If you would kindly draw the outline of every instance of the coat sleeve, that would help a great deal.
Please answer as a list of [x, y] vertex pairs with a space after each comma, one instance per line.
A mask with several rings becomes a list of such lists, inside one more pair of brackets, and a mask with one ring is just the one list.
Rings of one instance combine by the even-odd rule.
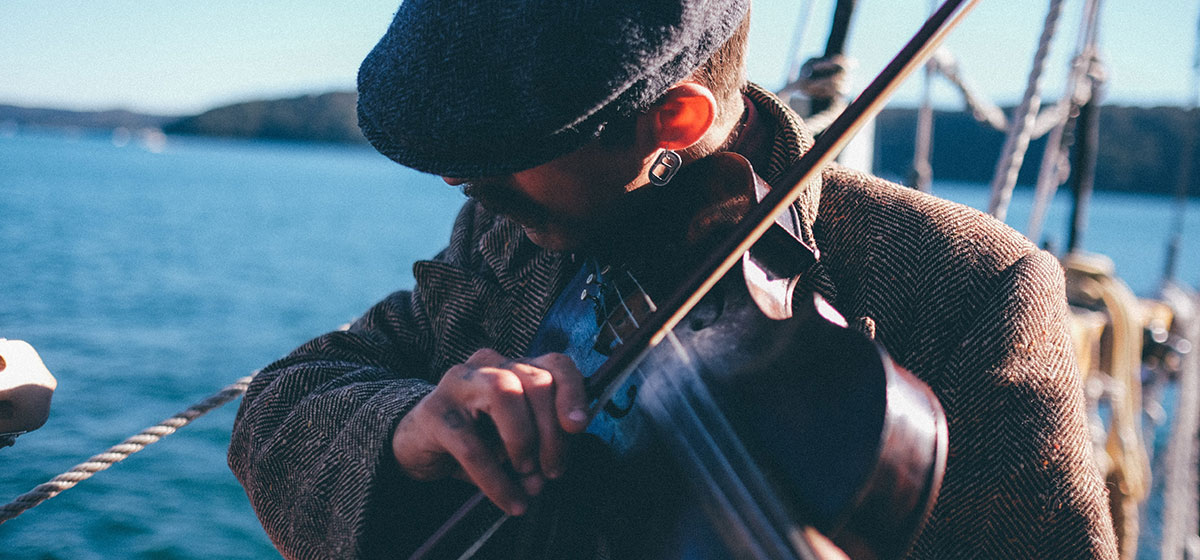
[[[418, 547], [474, 490], [458, 480], [419, 482], [406, 478], [391, 455], [391, 435], [402, 416], [432, 390], [442, 371], [430, 371], [432, 347], [430, 322], [423, 304], [420, 284], [412, 291], [398, 291], [379, 303], [347, 329], [317, 337], [258, 373], [242, 401], [233, 429], [228, 459], [232, 470], [241, 483], [259, 519], [275, 546], [287, 558], [358, 558], [395, 557]], [[462, 217], [455, 233], [461, 235]]]
[[1016, 558], [1116, 558], [1116, 550], [1106, 492], [1094, 462], [1079, 374], [1073, 356], [1061, 268], [1048, 253], [1034, 250], [1004, 270], [979, 305], [947, 367], [932, 380], [949, 418], [950, 452], [942, 492], [929, 524], [916, 543], [913, 557]]

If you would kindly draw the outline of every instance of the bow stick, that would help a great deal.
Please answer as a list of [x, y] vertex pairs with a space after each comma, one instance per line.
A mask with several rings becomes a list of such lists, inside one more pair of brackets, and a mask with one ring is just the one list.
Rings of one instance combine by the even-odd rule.
[[[629, 338], [586, 380], [587, 399], [598, 399], [617, 386], [616, 382], [669, 334], [678, 324], [761, 237], [781, 214], [799, 197], [808, 182], [836, 157], [863, 125], [877, 114], [903, 81], [926, 62], [948, 34], [981, 0], [946, 0], [883, 70], [845, 110], [817, 138], [814, 144], [784, 175], [778, 182], [783, 188], [772, 189], [688, 277], [664, 304]], [[452, 528], [486, 502], [482, 492], [470, 499], [424, 544], [408, 560], [423, 560]], [[503, 514], [460, 558], [470, 558], [509, 516]], [[596, 405], [589, 411], [589, 420], [602, 406]]]

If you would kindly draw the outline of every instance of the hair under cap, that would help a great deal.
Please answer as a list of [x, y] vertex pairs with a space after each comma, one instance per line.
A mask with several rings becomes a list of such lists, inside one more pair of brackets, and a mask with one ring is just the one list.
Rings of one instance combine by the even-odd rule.
[[358, 73], [358, 111], [360, 127], [373, 146], [393, 161], [424, 172], [457, 177], [502, 175], [534, 167], [575, 150], [598, 136], [605, 122], [644, 110], [672, 86], [692, 74], [733, 33], [747, 12], [750, 0], [406, 0], [385, 34], [363, 62]]

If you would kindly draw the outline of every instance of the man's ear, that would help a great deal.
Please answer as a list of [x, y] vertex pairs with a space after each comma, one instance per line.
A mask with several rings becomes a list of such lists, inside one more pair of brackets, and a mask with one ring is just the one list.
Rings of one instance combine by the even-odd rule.
[[655, 150], [660, 149], [683, 150], [700, 141], [710, 129], [715, 119], [717, 107], [715, 96], [707, 87], [694, 82], [681, 82], [670, 89], [648, 110], [639, 117], [639, 140], [646, 146]]

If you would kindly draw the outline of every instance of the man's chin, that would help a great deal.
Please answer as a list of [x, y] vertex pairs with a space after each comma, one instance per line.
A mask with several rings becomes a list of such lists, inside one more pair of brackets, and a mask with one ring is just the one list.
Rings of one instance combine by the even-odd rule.
[[554, 227], [542, 228], [541, 229], [528, 226], [522, 226], [527, 237], [536, 244], [541, 247], [550, 251], [561, 252], [571, 251], [579, 246], [579, 241], [564, 233], [556, 230]]

